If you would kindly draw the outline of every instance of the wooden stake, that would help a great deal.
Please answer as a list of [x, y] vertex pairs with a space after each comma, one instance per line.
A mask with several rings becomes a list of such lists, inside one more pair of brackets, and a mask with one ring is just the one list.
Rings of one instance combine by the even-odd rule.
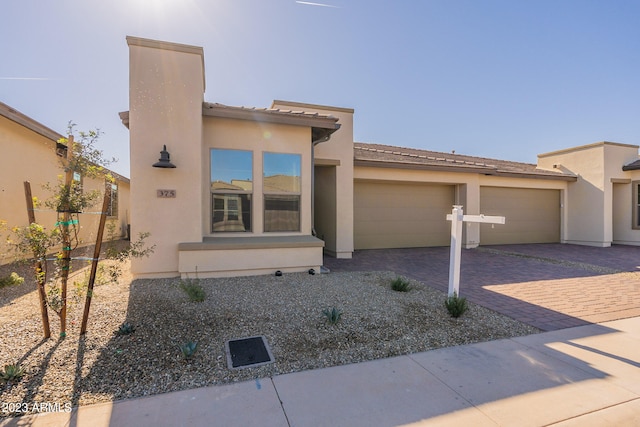
[[71, 245], [69, 229], [69, 225], [71, 217], [70, 208], [71, 187], [73, 176], [73, 171], [71, 167], [73, 159], [73, 149], [74, 139], [73, 135], [69, 135], [67, 146], [67, 169], [65, 177], [65, 191], [67, 191], [67, 202], [62, 206], [63, 211], [62, 226], [62, 256], [61, 279], [61, 294], [62, 306], [60, 312], [60, 323], [61, 321], [60, 337], [64, 338], [66, 334], [67, 300], [67, 285], [69, 273], [71, 257]]
[[[39, 254], [34, 253], [35, 261], [34, 267], [36, 280], [36, 284], [38, 291], [39, 300], [42, 318], [44, 338], [46, 339], [50, 338], [50, 329], [46, 297], [45, 285], [46, 279], [41, 276], [43, 271], [42, 266], [42, 262], [39, 258]], [[24, 186], [28, 217], [29, 225], [36, 223], [33, 201], [30, 183], [29, 181], [24, 181]]]
[[97, 270], [98, 263], [106, 220], [107, 212], [111, 198], [111, 191], [110, 183], [108, 183], [105, 188], [105, 192], [96, 240], [90, 275], [82, 320], [80, 335], [84, 335], [86, 332], [89, 313], [92, 296]]

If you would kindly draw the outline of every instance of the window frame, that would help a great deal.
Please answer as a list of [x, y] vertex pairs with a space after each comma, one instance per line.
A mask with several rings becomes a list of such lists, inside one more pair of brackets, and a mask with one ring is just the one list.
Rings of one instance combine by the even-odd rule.
[[[251, 233], [253, 230], [253, 212], [254, 208], [253, 197], [254, 182], [253, 157], [253, 151], [249, 150], [211, 147], [209, 151], [209, 171], [210, 217], [209, 221], [211, 234], [228, 233]], [[250, 181], [251, 183], [250, 190], [235, 189], [226, 189], [214, 190], [212, 186], [214, 182], [213, 169], [213, 155], [214, 151], [227, 152], [239, 152], [248, 153], [250, 162], [248, 170], [251, 172]], [[226, 226], [236, 229], [230, 229], [216, 230], [216, 212], [220, 210], [216, 208], [216, 201], [223, 200], [223, 221], [231, 221], [235, 224], [230, 223]], [[230, 211], [228, 207], [233, 196], [237, 196], [235, 213], [236, 219], [234, 220], [224, 219], [229, 217]], [[245, 217], [243, 207], [246, 203], [248, 206], [248, 215]], [[231, 185], [234, 178], [231, 178], [227, 184]], [[244, 221], [248, 217], [248, 226]]]
[[109, 205], [107, 209], [107, 217], [113, 219], [118, 219], [118, 199], [119, 187], [117, 183], [109, 182], [110, 186], [108, 187], [111, 192], [110, 201]]
[[[264, 151], [262, 158], [262, 185], [263, 183], [262, 193], [263, 233], [282, 233], [301, 232], [302, 228], [302, 156], [300, 153], [280, 152], [272, 152]], [[297, 189], [289, 190], [272, 191], [267, 190], [266, 182], [267, 178], [266, 173], [267, 169], [266, 164], [269, 155], [295, 156], [297, 159], [297, 171], [298, 175], [292, 175], [298, 178]], [[267, 213], [267, 204], [271, 201], [288, 197], [297, 204], [297, 224], [295, 228], [285, 229], [269, 229], [272, 224], [269, 221]]]
[[640, 230], [640, 180], [636, 180], [631, 182], [632, 196], [632, 230]]

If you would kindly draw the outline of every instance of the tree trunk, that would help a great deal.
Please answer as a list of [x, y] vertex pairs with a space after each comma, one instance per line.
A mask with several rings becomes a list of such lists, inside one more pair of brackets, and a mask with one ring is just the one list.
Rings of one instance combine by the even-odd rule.
[[[50, 338], [50, 329], [45, 287], [46, 277], [43, 273], [42, 265], [42, 261], [40, 258], [40, 254], [34, 253], [35, 262], [34, 267], [37, 288], [42, 318], [44, 339]], [[29, 225], [36, 223], [33, 201], [30, 183], [31, 182], [25, 181], [24, 185]]]
[[85, 335], [86, 331], [90, 307], [93, 289], [95, 280], [103, 236], [107, 213], [111, 198], [110, 183], [105, 188], [105, 193], [103, 203], [94, 250], [91, 269], [86, 298], [80, 334]]
[[73, 176], [73, 171], [71, 167], [73, 156], [73, 134], [68, 137], [67, 154], [67, 169], [65, 177], [65, 184], [66, 200], [62, 205], [63, 215], [61, 223], [62, 250], [61, 271], [61, 298], [60, 321], [60, 337], [64, 338], [66, 334], [67, 300], [67, 285], [71, 261], [71, 241], [69, 229], [71, 218], [70, 209], [71, 187]]

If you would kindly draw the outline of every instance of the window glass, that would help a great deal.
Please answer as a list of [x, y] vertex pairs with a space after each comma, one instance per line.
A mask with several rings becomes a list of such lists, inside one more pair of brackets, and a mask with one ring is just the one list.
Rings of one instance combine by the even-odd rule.
[[300, 195], [265, 195], [264, 199], [265, 209], [265, 231], [269, 232], [286, 231], [300, 231]]
[[296, 154], [270, 153], [264, 153], [264, 182], [263, 184], [265, 193], [291, 192], [300, 193], [300, 182], [301, 156]]
[[640, 229], [640, 181], [634, 181], [632, 185], [634, 189], [634, 207], [633, 228], [636, 229]]
[[211, 149], [211, 198], [212, 232], [244, 232], [251, 231], [251, 193], [253, 189], [253, 177], [252, 152], [241, 150]]
[[212, 193], [212, 232], [242, 232], [251, 231], [251, 194], [226, 194]]
[[115, 183], [110, 183], [107, 187], [111, 192], [110, 202], [107, 211], [107, 215], [111, 217], [118, 217], [118, 187]]
[[252, 151], [236, 150], [211, 149], [211, 174], [212, 190], [215, 186], [224, 190], [252, 191]]
[[264, 153], [263, 170], [264, 212], [264, 232], [300, 231], [300, 204], [301, 182], [301, 156], [297, 154], [273, 153]]

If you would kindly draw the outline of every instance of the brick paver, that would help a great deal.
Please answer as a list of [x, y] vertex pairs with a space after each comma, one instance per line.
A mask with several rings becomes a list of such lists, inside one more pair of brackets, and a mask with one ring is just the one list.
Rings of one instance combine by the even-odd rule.
[[[609, 248], [598, 248], [572, 245], [550, 244], [534, 245], [509, 245], [488, 247], [492, 250], [466, 250], [462, 251], [460, 294], [474, 302], [544, 330], [552, 330], [636, 316], [640, 314], [640, 247], [615, 245]], [[389, 270], [418, 280], [432, 287], [446, 292], [448, 284], [449, 247], [432, 248], [387, 249], [355, 251], [353, 259], [349, 260], [325, 257], [325, 265], [333, 271]], [[516, 252], [523, 256], [507, 255]], [[602, 272], [595, 267], [603, 267]]]

